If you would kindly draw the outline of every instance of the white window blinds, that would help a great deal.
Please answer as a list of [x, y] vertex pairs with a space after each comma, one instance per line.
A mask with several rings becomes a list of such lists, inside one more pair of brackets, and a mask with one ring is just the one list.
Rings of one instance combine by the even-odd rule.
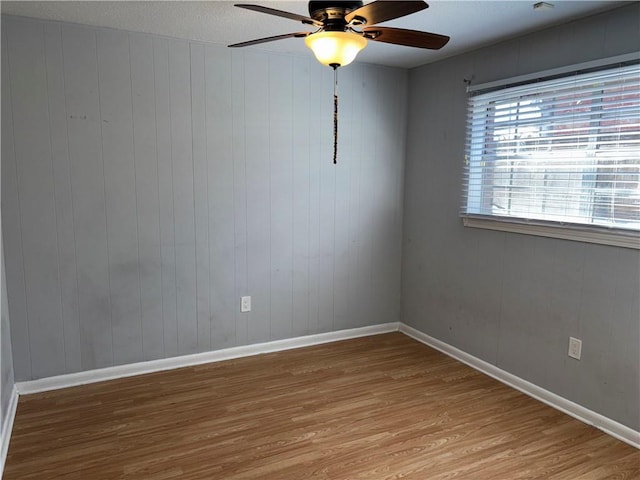
[[463, 216], [497, 217], [522, 221], [539, 221], [543, 223], [584, 225], [640, 232], [640, 66], [635, 64], [537, 82], [480, 94], [470, 97], [468, 111], [465, 192], [462, 209]]

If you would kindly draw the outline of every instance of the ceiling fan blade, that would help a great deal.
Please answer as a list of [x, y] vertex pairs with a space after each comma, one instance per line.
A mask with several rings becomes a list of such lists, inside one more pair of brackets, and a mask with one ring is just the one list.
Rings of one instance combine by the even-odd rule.
[[227, 47], [242, 47], [254, 45], [269, 42], [283, 39], [295, 37], [305, 37], [313, 32], [295, 32], [297, 33], [292, 33], [274, 36], [257, 39], [243, 42], [230, 45]]
[[345, 16], [345, 21], [348, 23], [355, 19], [366, 19], [366, 25], [371, 25], [383, 22], [404, 16], [428, 8], [428, 4], [422, 0], [414, 1], [390, 1], [378, 0], [365, 5], [351, 12]]
[[297, 14], [262, 6], [258, 5], [246, 4], [235, 4], [236, 7], [238, 7], [258, 12], [273, 15], [290, 19], [300, 21], [305, 24], [314, 25], [319, 27], [323, 27], [323, 23], [308, 17]]
[[441, 48], [449, 42], [450, 37], [446, 36], [427, 32], [387, 27], [371, 26], [373, 27], [366, 27], [362, 30], [365, 34], [366, 38], [377, 41], [393, 44], [436, 50]]

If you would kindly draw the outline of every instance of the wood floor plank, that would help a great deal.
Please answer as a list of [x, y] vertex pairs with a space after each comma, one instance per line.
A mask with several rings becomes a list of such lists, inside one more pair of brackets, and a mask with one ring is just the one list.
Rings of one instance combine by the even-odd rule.
[[615, 439], [397, 332], [116, 380], [20, 397], [4, 474], [6, 480], [54, 479], [243, 480], [266, 479], [286, 480], [425, 479], [589, 479], [640, 479], [640, 451]]

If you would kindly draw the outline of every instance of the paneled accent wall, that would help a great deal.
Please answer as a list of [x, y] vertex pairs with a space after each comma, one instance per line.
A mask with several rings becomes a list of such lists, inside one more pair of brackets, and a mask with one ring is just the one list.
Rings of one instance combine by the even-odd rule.
[[[401, 230], [408, 74], [403, 70], [355, 64], [339, 71], [340, 113], [338, 165], [332, 165], [333, 71], [308, 57], [282, 56], [115, 30], [5, 17], [2, 24], [2, 206], [8, 293], [16, 380], [26, 380], [114, 365], [399, 320]], [[240, 313], [240, 296], [252, 295], [252, 313]]]
[[[410, 100], [404, 211], [403, 264], [403, 322], [533, 383], [635, 429], [640, 431], [640, 251], [636, 250], [463, 227], [459, 214], [463, 177], [467, 95], [464, 78], [481, 83], [636, 51], [640, 42], [640, 3], [545, 30], [410, 71]], [[583, 339], [582, 358], [579, 362], [567, 356], [569, 335]]]

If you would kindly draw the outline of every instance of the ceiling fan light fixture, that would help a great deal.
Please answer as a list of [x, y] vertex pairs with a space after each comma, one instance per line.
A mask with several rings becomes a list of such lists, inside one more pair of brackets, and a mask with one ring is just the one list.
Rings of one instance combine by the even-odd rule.
[[317, 60], [324, 65], [331, 66], [345, 66], [352, 62], [360, 51], [367, 46], [367, 39], [360, 35], [355, 33], [340, 31], [322, 31], [305, 37], [305, 45], [312, 50]]

